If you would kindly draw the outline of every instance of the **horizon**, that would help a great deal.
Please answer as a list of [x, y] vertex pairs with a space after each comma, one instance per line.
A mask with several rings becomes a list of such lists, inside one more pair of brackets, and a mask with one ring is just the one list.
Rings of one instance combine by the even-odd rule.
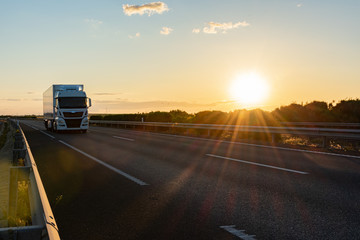
[[[240, 111], [255, 111], [259, 110], [270, 114], [277, 110], [281, 110], [281, 108], [285, 107], [289, 107], [294, 104], [297, 105], [301, 106], [306, 107], [306, 105], [317, 102], [322, 102], [326, 103], [327, 107], [331, 112], [331, 109], [329, 109], [330, 104], [334, 107], [335, 107], [340, 103], [344, 101], [346, 102], [349, 101], [360, 101], [360, 99], [353, 99], [349, 98], [351, 99], [343, 99], [336, 102], [334, 101], [331, 102], [319, 101], [314, 100], [314, 101], [302, 103], [296, 103], [294, 102], [287, 105], [283, 105], [271, 110], [265, 110], [261, 108], [257, 108], [247, 109], [246, 108], [240, 109], [234, 109], [229, 111], [217, 110], [203, 110], [196, 112], [189, 112], [182, 109], [173, 109], [166, 111], [157, 110], [145, 112], [135, 112], [113, 113], [93, 113], [89, 112], [89, 116], [96, 115], [119, 115], [144, 114], [148, 114], [154, 112], [164, 112], [169, 113], [172, 111], [179, 111], [184, 112], [191, 115], [196, 115], [197, 113], [204, 112], [221, 112], [229, 114], [233, 112]], [[30, 117], [34, 116], [37, 117], [41, 117], [44, 115], [42, 114], [20, 114], [16, 115], [6, 114], [0, 114], [0, 117], [6, 116], [25, 117]]]
[[118, 2], [76, 1], [49, 2], [43, 0], [34, 2], [22, 1], [0, 3], [1, 36], [0, 40], [1, 62], [0, 115], [42, 115], [42, 94], [51, 84], [83, 84], [88, 97], [92, 98], [93, 105], [89, 110], [90, 114], [116, 114], [173, 110], [180, 109], [189, 113], [217, 110], [227, 112], [237, 109], [261, 109], [268, 112], [293, 103], [320, 101], [328, 103], [359, 98], [360, 81], [360, 30], [357, 25], [360, 20], [360, 2], [352, 0], [338, 1], [283, 0], [279, 1], [244, 1], [228, 0], [220, 2], [214, 1], [124, 1]]

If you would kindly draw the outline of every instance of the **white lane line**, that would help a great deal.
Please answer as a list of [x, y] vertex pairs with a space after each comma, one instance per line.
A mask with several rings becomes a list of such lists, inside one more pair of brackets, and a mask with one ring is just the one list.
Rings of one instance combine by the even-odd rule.
[[219, 158], [234, 161], [244, 163], [260, 166], [275, 169], [290, 172], [302, 174], [308, 174], [310, 173], [295, 170], [283, 168], [270, 165], [263, 164], [242, 160], [226, 157], [210, 154], [206, 154], [206, 156], [217, 158]]
[[113, 136], [113, 138], [122, 139], [122, 140], [131, 141], [136, 141], [134, 139], [126, 138], [125, 137]]
[[[172, 137], [188, 139], [199, 140], [214, 142], [221, 143], [225, 143], [237, 145], [241, 145], [248, 146], [264, 148], [275, 149], [291, 151], [308, 153], [315, 154], [326, 155], [338, 157], [353, 158], [360, 159], [360, 156], [349, 155], [333, 153], [324, 152], [308, 150], [299, 149], [282, 147], [273, 146], [256, 144], [248, 143], [237, 142], [222, 140], [209, 139], [197, 137], [183, 136], [180, 135], [166, 134], [159, 133], [145, 132], [152, 135], [156, 135]], [[117, 131], [126, 132], [133, 131], [131, 130], [123, 130], [117, 129]], [[97, 132], [103, 133], [101, 132], [103, 131], [94, 130], [92, 131]]]
[[59, 142], [78, 152], [91, 159], [102, 165], [115, 172], [136, 183], [141, 186], [150, 185], [146, 183], [124, 172], [102, 161], [90, 155], [75, 147], [67, 143], [60, 140], [59, 141]]
[[255, 240], [255, 235], [251, 235], [245, 234], [245, 230], [237, 230], [235, 225], [231, 225], [227, 226], [220, 226], [220, 228], [221, 228], [235, 236], [241, 239], [246, 240]]
[[39, 129], [30, 125], [27, 125], [30, 127], [34, 129], [35, 130], [39, 130]]
[[35, 130], [39, 130], [39, 129], [29, 124], [22, 122], [21, 123], [25, 124], [25, 125], [30, 127], [34, 129]]
[[55, 139], [55, 137], [41, 130], [40, 131], [40, 132], [48, 136], [53, 139]]

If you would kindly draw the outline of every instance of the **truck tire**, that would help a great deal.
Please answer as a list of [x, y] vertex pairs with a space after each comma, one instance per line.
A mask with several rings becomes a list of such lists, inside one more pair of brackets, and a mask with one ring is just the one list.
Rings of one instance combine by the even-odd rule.
[[58, 130], [57, 131], [57, 126], [55, 122], [53, 122], [52, 125], [52, 131], [56, 133]]

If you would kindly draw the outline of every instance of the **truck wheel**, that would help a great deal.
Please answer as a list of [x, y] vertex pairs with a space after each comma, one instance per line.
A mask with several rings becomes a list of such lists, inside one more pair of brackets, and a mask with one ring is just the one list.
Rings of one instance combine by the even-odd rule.
[[53, 131], [53, 126], [52, 121], [48, 120], [50, 121], [47, 121], [47, 128], [49, 131]]

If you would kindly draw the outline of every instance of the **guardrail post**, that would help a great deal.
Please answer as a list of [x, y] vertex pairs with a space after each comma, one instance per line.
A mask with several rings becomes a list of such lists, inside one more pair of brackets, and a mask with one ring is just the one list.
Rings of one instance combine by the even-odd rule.
[[15, 134], [14, 150], [15, 149], [22, 149], [24, 146], [24, 144], [21, 133], [17, 131]]
[[327, 148], [330, 144], [330, 139], [328, 137], [324, 136], [322, 139], [322, 148]]
[[[13, 149], [13, 157], [12, 162], [13, 166], [17, 166], [19, 164], [19, 160], [22, 159], [24, 161], [25, 161], [26, 151], [26, 149]], [[21, 164], [25, 164], [24, 162]]]
[[24, 142], [22, 136], [22, 135], [17, 129], [17, 131], [15, 134], [15, 138], [13, 152], [13, 157], [12, 162], [13, 166], [17, 166], [18, 165], [18, 161], [19, 159], [23, 159], [24, 161], [26, 154], [26, 150], [24, 147]]

